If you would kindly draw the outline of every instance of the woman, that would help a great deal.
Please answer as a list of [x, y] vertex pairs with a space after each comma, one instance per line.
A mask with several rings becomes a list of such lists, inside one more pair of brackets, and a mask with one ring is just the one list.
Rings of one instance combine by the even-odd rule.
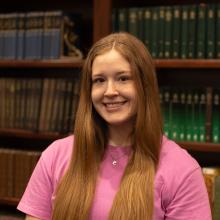
[[74, 135], [57, 141], [50, 145], [43, 153], [33, 173], [23, 197], [18, 205], [18, 209], [26, 213], [28, 219], [44, 219], [63, 220], [72, 219], [77, 220], [92, 219], [101, 220], [105, 219], [136, 220], [163, 220], [181, 220], [210, 220], [211, 216], [207, 193], [199, 165], [187, 152], [174, 143], [163, 136], [157, 81], [154, 66], [150, 55], [142, 42], [128, 33], [116, 33], [108, 36], [95, 43], [88, 54], [84, 64], [79, 104], [76, 118]]

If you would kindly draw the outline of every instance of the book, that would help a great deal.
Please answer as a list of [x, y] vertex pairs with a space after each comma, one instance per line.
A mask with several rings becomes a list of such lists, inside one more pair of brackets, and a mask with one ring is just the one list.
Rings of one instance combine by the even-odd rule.
[[216, 36], [215, 27], [215, 22], [216, 20], [215, 15], [216, 5], [214, 4], [209, 4], [207, 5], [206, 24], [206, 53], [205, 57], [209, 59], [214, 58], [215, 56], [215, 34]]
[[197, 33], [200, 33], [198, 34], [197, 35], [196, 41], [197, 43], [197, 52], [196, 57], [202, 59], [200, 58], [205, 58], [206, 52], [205, 41], [206, 43], [206, 29], [207, 31], [206, 23], [206, 19], [207, 5], [205, 4], [199, 4], [198, 7], [197, 24]]
[[219, 220], [220, 218], [220, 208], [219, 210], [220, 204], [220, 167], [203, 167], [202, 170], [204, 178], [208, 193], [209, 197], [210, 205], [211, 207], [213, 220]]
[[152, 12], [151, 8], [147, 7], [145, 8], [144, 9], [144, 16], [143, 20], [144, 18], [143, 24], [144, 22], [143, 27], [144, 25], [143, 41], [146, 46], [149, 50], [150, 52], [151, 50], [151, 36], [152, 20]]
[[217, 89], [217, 88], [213, 90], [212, 107], [212, 124], [211, 122], [212, 130], [211, 128], [212, 132], [211, 139], [213, 143], [219, 143], [220, 141], [220, 89]]
[[215, 31], [216, 29], [215, 44], [216, 49], [215, 53], [215, 57], [217, 58], [220, 58], [220, 4], [216, 4], [216, 27]]
[[172, 41], [173, 43], [172, 34], [172, 29], [173, 19], [172, 8], [168, 6], [165, 9], [165, 15], [164, 20], [165, 18], [164, 26], [165, 24], [164, 42], [164, 57], [167, 58], [171, 58], [172, 48]]
[[152, 7], [152, 18], [151, 39], [151, 54], [153, 58], [157, 58], [158, 56], [158, 30], [157, 26], [158, 28], [159, 14], [159, 7]]
[[173, 45], [171, 57], [174, 58], [179, 58], [180, 56], [180, 42], [181, 42], [180, 38], [181, 22], [181, 7], [178, 5], [172, 7], [172, 11], [173, 15], [172, 14], [173, 19], [172, 24], [172, 39]]
[[[194, 57], [195, 59], [196, 51], [196, 44], [195, 46], [196, 38], [196, 9], [197, 11], [196, 5], [192, 5], [189, 7], [188, 24], [188, 53], [187, 58], [193, 59]], [[199, 34], [198, 32], [197, 34]]]
[[181, 42], [180, 49], [181, 47], [180, 52], [180, 57], [184, 59], [187, 58], [188, 52], [188, 34], [189, 28], [188, 30], [189, 20], [189, 7], [188, 5], [184, 5], [182, 6], [181, 7], [181, 12], [182, 10], [181, 17]]

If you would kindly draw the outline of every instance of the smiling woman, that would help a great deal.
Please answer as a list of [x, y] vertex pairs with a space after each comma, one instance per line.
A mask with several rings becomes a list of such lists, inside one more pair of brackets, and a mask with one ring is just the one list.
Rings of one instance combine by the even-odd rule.
[[80, 99], [76, 117], [74, 135], [55, 141], [44, 151], [35, 169], [25, 192], [17, 208], [29, 216], [33, 216], [39, 219], [54, 220], [134, 220], [211, 220], [211, 215], [207, 193], [201, 169], [196, 161], [184, 150], [163, 135], [163, 130], [157, 81], [152, 59], [147, 49], [141, 41], [127, 33], [116, 33], [107, 36], [95, 43], [89, 52], [83, 66]]

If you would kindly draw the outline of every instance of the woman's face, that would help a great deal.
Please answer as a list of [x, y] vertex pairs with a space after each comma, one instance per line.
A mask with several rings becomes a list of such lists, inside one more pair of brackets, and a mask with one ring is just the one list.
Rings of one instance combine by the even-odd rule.
[[137, 94], [133, 77], [131, 71], [130, 64], [114, 49], [110, 51], [96, 57], [94, 60], [92, 67], [92, 89], [91, 94], [93, 105], [96, 110], [103, 119], [110, 125], [121, 125], [131, 123], [137, 112]]

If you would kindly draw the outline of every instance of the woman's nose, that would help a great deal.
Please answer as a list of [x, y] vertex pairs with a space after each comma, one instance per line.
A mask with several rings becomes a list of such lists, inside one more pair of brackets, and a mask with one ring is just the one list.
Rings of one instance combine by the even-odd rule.
[[113, 96], [118, 95], [118, 92], [117, 87], [115, 83], [116, 82], [109, 81], [106, 86], [105, 94], [103, 95], [108, 96]]

